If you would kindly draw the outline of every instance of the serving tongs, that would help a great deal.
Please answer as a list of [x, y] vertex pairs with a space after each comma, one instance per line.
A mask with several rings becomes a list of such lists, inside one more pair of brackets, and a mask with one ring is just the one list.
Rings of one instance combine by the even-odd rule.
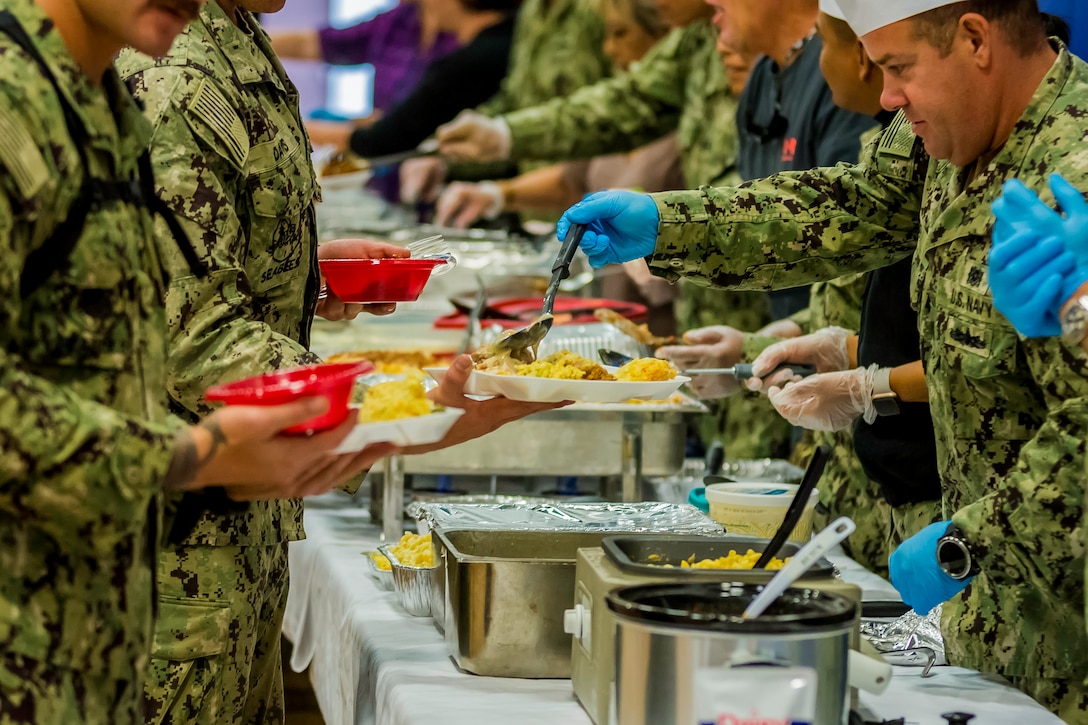
[[814, 452], [796, 492], [786, 512], [782, 523], [752, 569], [764, 568], [779, 551], [800, 520], [812, 493], [821, 477], [831, 452], [828, 446], [818, 446]]
[[572, 224], [568, 230], [552, 268], [552, 277], [544, 295], [540, 316], [529, 325], [504, 335], [491, 344], [494, 352], [507, 353], [513, 358], [520, 360], [535, 360], [537, 348], [554, 323], [553, 313], [555, 300], [561, 282], [570, 276], [570, 266], [585, 231], [585, 226], [580, 224]]

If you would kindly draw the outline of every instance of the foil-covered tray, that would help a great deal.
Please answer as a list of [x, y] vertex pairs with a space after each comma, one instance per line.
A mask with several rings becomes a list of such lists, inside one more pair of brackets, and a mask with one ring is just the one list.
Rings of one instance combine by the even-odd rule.
[[803, 469], [793, 465], [783, 459], [753, 459], [727, 460], [723, 463], [721, 474], [739, 481], [789, 483], [796, 483], [800, 481], [804, 473]]
[[419, 505], [416, 516], [422, 527], [452, 530], [552, 531], [602, 531], [622, 533], [667, 532], [678, 534], [722, 534], [722, 527], [693, 506], [656, 502], [641, 503], [558, 503], [510, 504], [464, 504], [430, 503]]

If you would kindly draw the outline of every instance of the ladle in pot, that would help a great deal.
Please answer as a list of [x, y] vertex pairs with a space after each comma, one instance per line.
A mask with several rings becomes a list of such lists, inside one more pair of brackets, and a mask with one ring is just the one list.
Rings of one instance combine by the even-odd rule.
[[770, 581], [763, 590], [748, 606], [742, 615], [743, 619], [751, 619], [759, 616], [791, 585], [825, 554], [850, 535], [857, 527], [849, 517], [841, 517], [830, 524], [796, 553], [791, 559]]
[[580, 224], [572, 224], [568, 230], [552, 268], [552, 276], [548, 287], [543, 298], [542, 315], [529, 325], [504, 336], [492, 343], [492, 348], [497, 352], [509, 352], [513, 358], [525, 359], [525, 351], [532, 349], [535, 357], [535, 349], [551, 328], [554, 320], [553, 314], [555, 299], [562, 281], [570, 276], [570, 266], [585, 231], [585, 226]]

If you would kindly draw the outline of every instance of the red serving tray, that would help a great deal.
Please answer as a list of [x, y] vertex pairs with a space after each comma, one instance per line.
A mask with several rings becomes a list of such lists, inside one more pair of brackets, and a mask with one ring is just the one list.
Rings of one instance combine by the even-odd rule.
[[[598, 322], [592, 311], [598, 308], [608, 308], [637, 323], [645, 322], [647, 311], [646, 306], [636, 303], [617, 300], [574, 297], [557, 297], [554, 306], [555, 324], [585, 324]], [[517, 320], [498, 319], [485, 317], [481, 319], [481, 324], [488, 326], [496, 324], [506, 329], [519, 328], [540, 316], [542, 298], [536, 298], [511, 298], [490, 303], [490, 306], [505, 313], [518, 316]], [[467, 315], [455, 312], [438, 318], [434, 323], [434, 327], [440, 329], [464, 329], [467, 324]]]

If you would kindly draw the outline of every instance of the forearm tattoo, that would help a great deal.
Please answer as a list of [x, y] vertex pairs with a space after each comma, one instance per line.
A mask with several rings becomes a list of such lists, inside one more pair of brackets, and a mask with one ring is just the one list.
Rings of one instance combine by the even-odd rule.
[[165, 479], [164, 485], [167, 490], [185, 490], [194, 479], [197, 471], [209, 463], [227, 443], [227, 438], [218, 422], [205, 420], [196, 425], [209, 432], [211, 445], [202, 457], [190, 430], [179, 432], [173, 458]]

